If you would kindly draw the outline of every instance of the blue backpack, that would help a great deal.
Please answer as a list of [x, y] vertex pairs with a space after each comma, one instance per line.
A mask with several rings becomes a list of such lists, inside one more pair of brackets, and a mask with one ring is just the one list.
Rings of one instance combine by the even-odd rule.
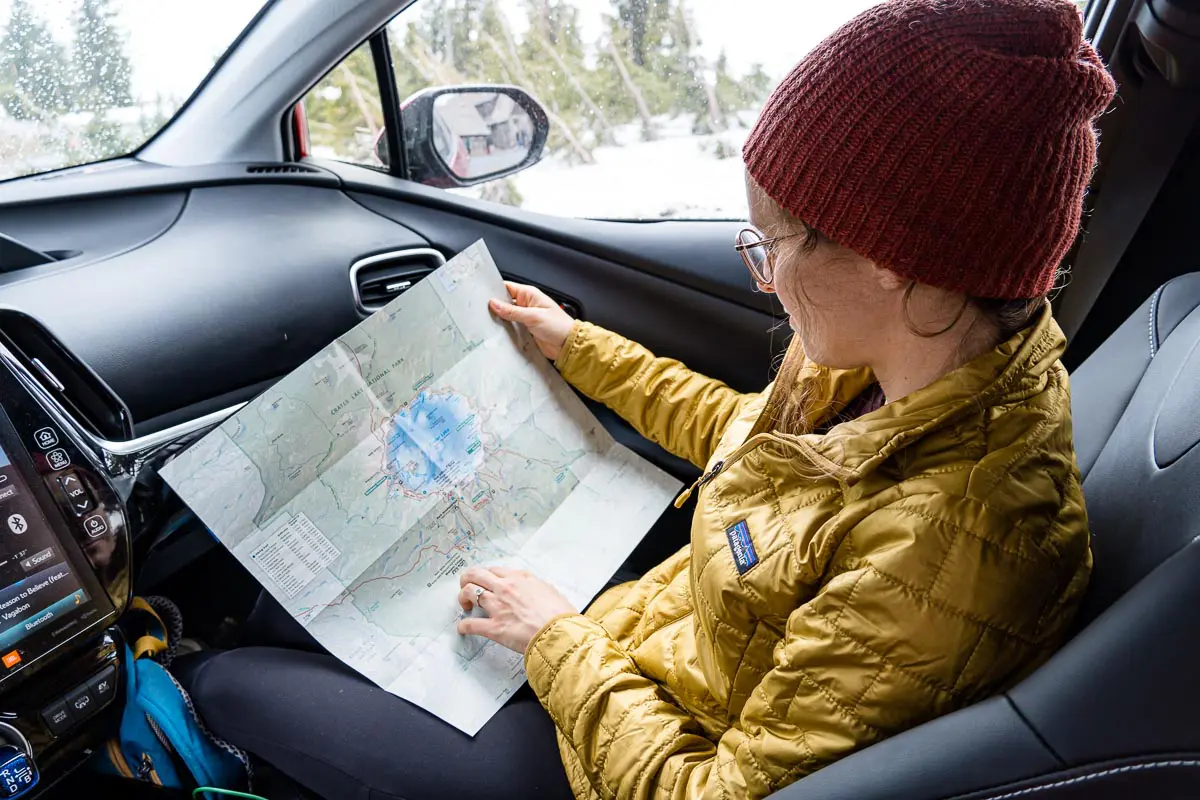
[[[182, 622], [177, 608], [168, 599], [159, 597], [139, 598], [133, 600], [123, 626], [133, 644], [125, 646], [126, 682], [125, 706], [119, 731], [94, 758], [94, 765], [99, 771], [164, 786], [191, 790], [200, 787], [234, 790], [249, 788], [250, 768], [248, 758], [243, 752], [213, 736], [200, 720], [187, 693], [167, 670], [176, 650], [182, 631]], [[172, 622], [171, 631], [163, 621], [163, 615]]]

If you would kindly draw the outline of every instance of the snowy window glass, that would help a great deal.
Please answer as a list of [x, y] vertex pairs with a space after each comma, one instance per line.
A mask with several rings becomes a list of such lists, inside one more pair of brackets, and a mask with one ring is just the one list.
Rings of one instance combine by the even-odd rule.
[[470, 83], [519, 85], [537, 97], [550, 114], [551, 134], [542, 162], [525, 171], [478, 186], [452, 191], [546, 213], [581, 217], [627, 219], [744, 218], [746, 213], [740, 150], [766, 97], [801, 57], [844, 22], [879, 0], [584, 0], [420, 0], [393, 21], [388, 29], [400, 98], [427, 87]]
[[0, 180], [127, 155], [137, 149], [167, 123], [263, 4], [249, 0], [206, 0], [202, 3], [183, 3], [176, 0], [0, 0]]

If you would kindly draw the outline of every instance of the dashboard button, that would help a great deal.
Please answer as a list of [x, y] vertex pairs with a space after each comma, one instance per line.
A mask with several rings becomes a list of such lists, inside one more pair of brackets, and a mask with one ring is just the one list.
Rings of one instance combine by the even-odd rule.
[[39, 447], [44, 450], [48, 450], [58, 445], [59, 439], [56, 431], [50, 427], [45, 427], [35, 432], [34, 437]]
[[109, 666], [89, 680], [87, 686], [96, 701], [98, 706], [102, 706], [111, 700], [115, 692], [115, 667]]
[[96, 538], [108, 532], [108, 526], [101, 514], [94, 514], [83, 521], [84, 528], [89, 537]]
[[74, 717], [65, 700], [59, 700], [41, 711], [41, 715], [47, 726], [55, 736], [61, 735], [74, 722]]
[[76, 516], [81, 516], [94, 508], [92, 500], [85, 486], [74, 472], [68, 472], [58, 478], [58, 482], [69, 502]]
[[92, 714], [98, 708], [98, 704], [87, 686], [83, 685], [76, 688], [66, 696], [65, 701], [70, 712], [74, 718], [81, 719]]
[[57, 448], [47, 453], [46, 458], [49, 465], [53, 470], [58, 471], [65, 469], [71, 465], [70, 457], [63, 448]]
[[76, 474], [73, 472], [68, 472], [58, 478], [58, 482], [68, 497], [73, 499], [80, 494], [86, 494], [86, 490]]
[[22, 568], [25, 572], [31, 572], [43, 568], [47, 562], [54, 558], [55, 552], [53, 547], [48, 547], [22, 560], [20, 564]]

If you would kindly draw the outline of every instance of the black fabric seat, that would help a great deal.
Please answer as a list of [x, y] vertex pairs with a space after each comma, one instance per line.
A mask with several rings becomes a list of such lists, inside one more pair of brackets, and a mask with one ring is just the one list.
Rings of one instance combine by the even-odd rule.
[[1152, 798], [1159, 800], [1200, 797], [1200, 533], [1200, 273], [1192, 273], [1165, 284], [1072, 375], [1075, 439], [1092, 529], [1095, 570], [1076, 637], [1039, 670], [1006, 694], [911, 730], [832, 765], [774, 795], [779, 800], [1007, 800]]

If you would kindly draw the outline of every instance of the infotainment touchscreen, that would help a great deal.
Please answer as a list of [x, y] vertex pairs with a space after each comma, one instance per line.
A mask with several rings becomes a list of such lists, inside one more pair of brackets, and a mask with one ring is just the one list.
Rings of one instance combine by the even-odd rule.
[[14, 462], [26, 456], [12, 436], [12, 431], [4, 415], [0, 414], [0, 476], [0, 682], [109, 614], [113, 608], [65, 527], [51, 524], [49, 516], [59, 513], [44, 490], [35, 493], [29, 479], [38, 479]]

